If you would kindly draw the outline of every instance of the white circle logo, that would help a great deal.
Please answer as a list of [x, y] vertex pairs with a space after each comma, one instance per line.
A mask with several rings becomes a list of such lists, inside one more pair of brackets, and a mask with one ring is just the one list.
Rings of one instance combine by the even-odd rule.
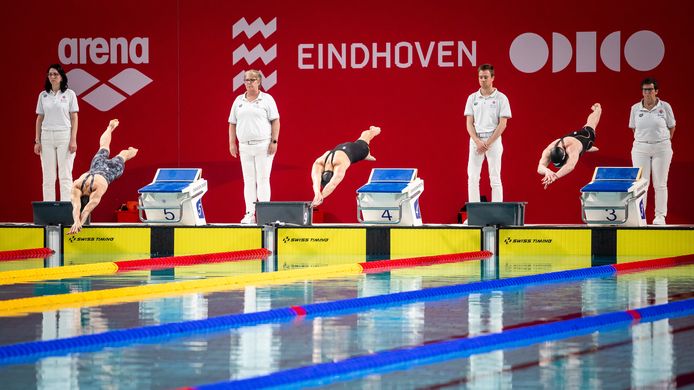
[[548, 45], [542, 37], [534, 33], [525, 33], [518, 36], [511, 45], [510, 52], [510, 59], [514, 66], [519, 70], [526, 73], [532, 73], [536, 72], [544, 66], [548, 60], [549, 50]]
[[[621, 32], [617, 31], [607, 35], [599, 45], [597, 41], [597, 32], [576, 32], [575, 49], [565, 36], [557, 32], [552, 33], [552, 71], [555, 73], [565, 69], [569, 65], [571, 58], [575, 56], [576, 73], [597, 72], [598, 50], [600, 61], [609, 69], [616, 72], [620, 71], [621, 47]], [[623, 48], [624, 58], [630, 67], [639, 71], [650, 71], [660, 65], [665, 56], [665, 46], [663, 41], [657, 33], [647, 30], [641, 30], [631, 35], [626, 41]], [[509, 52], [510, 60], [516, 69], [525, 73], [533, 73], [538, 71], [546, 65], [549, 59], [550, 51], [547, 41], [537, 33], [527, 32], [516, 37], [511, 44]]]
[[665, 48], [662, 40], [655, 32], [645, 30], [634, 33], [627, 41], [624, 48], [624, 53], [627, 63], [633, 68], [640, 71], [648, 71], [653, 69], [659, 65], [664, 58]]

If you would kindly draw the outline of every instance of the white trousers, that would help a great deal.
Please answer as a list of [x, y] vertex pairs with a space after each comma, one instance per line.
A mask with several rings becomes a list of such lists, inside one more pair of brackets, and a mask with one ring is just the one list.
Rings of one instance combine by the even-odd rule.
[[246, 209], [246, 213], [255, 214], [255, 206], [254, 202], [258, 201], [265, 202], [270, 201], [271, 194], [270, 179], [271, 169], [274, 155], [268, 155], [269, 140], [266, 142], [250, 145], [239, 143], [239, 153], [244, 181], [244, 196]]
[[[667, 213], [668, 192], [667, 185], [670, 164], [672, 160], [673, 152], [670, 139], [656, 144], [651, 144], [634, 141], [631, 153], [633, 166], [642, 168], [642, 177], [650, 183], [652, 174], [652, 181], [655, 194], [655, 217], [666, 217]], [[644, 208], [645, 206], [647, 197], [644, 200]]]
[[468, 176], [468, 202], [480, 202], [480, 192], [479, 185], [482, 166], [483, 162], [486, 156], [492, 193], [492, 202], [503, 202], [503, 188], [501, 180], [501, 163], [503, 151], [502, 137], [499, 137], [485, 153], [479, 154], [476, 150], [476, 145], [471, 137], [469, 144], [469, 155], [467, 172]]
[[[56, 191], [55, 187], [56, 175], [59, 180], [61, 201], [71, 201], [72, 172], [76, 153], [69, 153], [70, 130], [63, 130], [59, 131], [41, 131], [41, 160], [43, 175], [43, 181], [42, 188], [44, 201], [56, 201]], [[57, 167], [57, 176], [56, 173], [56, 165]]]

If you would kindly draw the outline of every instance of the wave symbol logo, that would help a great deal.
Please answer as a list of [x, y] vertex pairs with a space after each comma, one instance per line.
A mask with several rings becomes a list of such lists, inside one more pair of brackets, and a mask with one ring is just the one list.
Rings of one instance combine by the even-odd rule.
[[94, 86], [100, 83], [98, 79], [83, 69], [76, 68], [69, 71], [67, 75], [70, 81], [70, 87], [79, 96], [88, 91], [87, 95], [81, 96], [83, 100], [100, 111], [105, 112], [110, 110], [130, 97], [152, 82], [153, 80], [141, 72], [133, 68], [126, 68], [105, 82], [93, 89]]

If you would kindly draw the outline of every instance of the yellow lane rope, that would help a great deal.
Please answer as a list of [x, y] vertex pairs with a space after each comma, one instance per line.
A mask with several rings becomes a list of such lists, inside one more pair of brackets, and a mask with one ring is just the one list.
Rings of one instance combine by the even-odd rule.
[[72, 278], [97, 275], [113, 274], [118, 271], [118, 265], [112, 262], [99, 263], [80, 265], [65, 266], [52, 268], [28, 269], [0, 272], [0, 285], [5, 285], [28, 282]]
[[84, 292], [15, 299], [0, 301], [0, 316], [13, 316], [59, 309], [133, 302], [156, 298], [166, 297], [192, 293], [203, 293], [241, 289], [249, 285], [260, 285], [281, 284], [310, 279], [321, 279], [361, 274], [363, 269], [361, 264], [355, 264], [339, 265], [302, 269], [206, 279], [109, 289]]

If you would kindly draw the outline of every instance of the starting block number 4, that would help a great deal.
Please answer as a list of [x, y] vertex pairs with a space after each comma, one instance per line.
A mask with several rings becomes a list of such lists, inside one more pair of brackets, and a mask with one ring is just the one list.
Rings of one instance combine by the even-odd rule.
[[390, 212], [390, 210], [384, 210], [381, 216], [382, 219], [387, 219], [388, 221], [392, 221], [393, 218]]

